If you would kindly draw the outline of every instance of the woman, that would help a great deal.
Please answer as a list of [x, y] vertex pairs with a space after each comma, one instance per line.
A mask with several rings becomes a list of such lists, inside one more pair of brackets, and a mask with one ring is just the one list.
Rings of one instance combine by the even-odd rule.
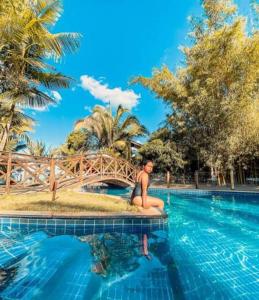
[[151, 197], [147, 195], [148, 188], [150, 184], [149, 175], [152, 172], [153, 168], [153, 163], [150, 159], [144, 163], [143, 168], [137, 175], [136, 180], [135, 186], [132, 193], [131, 198], [131, 204], [133, 204], [137, 206], [141, 206], [144, 208], [157, 207], [162, 210], [163, 210], [164, 206], [164, 202], [161, 200], [157, 198]]

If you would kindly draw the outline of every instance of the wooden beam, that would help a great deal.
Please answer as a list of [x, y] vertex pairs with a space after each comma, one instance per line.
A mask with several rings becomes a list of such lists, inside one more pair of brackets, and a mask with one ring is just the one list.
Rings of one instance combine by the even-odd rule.
[[51, 192], [52, 190], [52, 189], [55, 184], [55, 160], [52, 158], [50, 161], [50, 169], [49, 184], [49, 188]]
[[6, 193], [9, 194], [10, 192], [10, 187], [11, 173], [11, 169], [12, 161], [11, 161], [12, 159], [11, 152], [9, 152], [8, 157], [7, 166], [6, 181]]

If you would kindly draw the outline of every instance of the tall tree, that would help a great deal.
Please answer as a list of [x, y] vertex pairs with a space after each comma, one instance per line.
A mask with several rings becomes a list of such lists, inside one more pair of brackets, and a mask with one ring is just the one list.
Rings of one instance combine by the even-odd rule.
[[167, 120], [178, 143], [192, 148], [203, 161], [214, 171], [225, 170], [232, 167], [236, 160], [248, 155], [256, 155], [259, 148], [259, 109], [258, 86], [259, 54], [259, 33], [255, 30], [250, 36], [246, 32], [246, 20], [236, 14], [236, 8], [231, 0], [203, 0], [204, 15], [203, 19], [191, 19], [193, 29], [191, 33], [192, 43], [190, 47], [183, 47], [182, 50], [185, 56], [185, 65], [178, 68], [177, 72], [173, 73], [165, 66], [161, 69], [155, 69], [152, 78], [141, 77], [135, 78], [134, 83], [140, 83], [151, 90], [171, 106], [172, 111]]

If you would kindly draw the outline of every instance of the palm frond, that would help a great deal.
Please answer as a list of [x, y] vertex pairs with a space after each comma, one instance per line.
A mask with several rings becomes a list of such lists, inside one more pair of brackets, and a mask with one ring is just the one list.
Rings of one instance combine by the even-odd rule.
[[122, 105], [119, 105], [116, 112], [114, 119], [114, 126], [116, 127], [118, 126], [120, 122], [122, 117], [127, 113], [129, 113], [129, 109], [123, 108]]
[[9, 102], [18, 104], [20, 107], [29, 108], [44, 108], [48, 106], [50, 104], [54, 104], [57, 102], [56, 101], [45, 93], [35, 88], [28, 88], [24, 90], [14, 91], [8, 91], [1, 94], [0, 95], [0, 101], [7, 103]]
[[67, 88], [69, 87], [72, 80], [72, 78], [65, 76], [60, 73], [50, 73], [46, 72], [32, 71], [30, 75], [33, 79], [34, 80], [38, 81], [39, 84], [43, 84], [45, 87], [50, 88]]
[[60, 17], [63, 11], [63, 6], [61, 1], [60, 0], [48, 1], [38, 0], [37, 3], [37, 9], [39, 13], [38, 17], [40, 20], [42, 24], [50, 25], [53, 26]]
[[59, 59], [65, 55], [65, 53], [69, 53], [67, 54], [74, 53], [79, 48], [81, 35], [77, 33], [65, 33], [49, 34], [47, 31], [44, 38], [44, 35], [41, 40], [50, 56], [54, 57], [55, 59]]

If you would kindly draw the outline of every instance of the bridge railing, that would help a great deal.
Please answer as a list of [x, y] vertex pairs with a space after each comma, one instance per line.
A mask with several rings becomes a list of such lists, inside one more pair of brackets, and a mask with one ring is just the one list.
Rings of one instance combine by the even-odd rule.
[[55, 157], [57, 158], [32, 156], [26, 154], [16, 153], [0, 152], [0, 183], [1, 191], [8, 193], [12, 190], [43, 190], [50, 189], [55, 181], [59, 188], [79, 183], [80, 184], [87, 184], [88, 179], [89, 180], [101, 181], [107, 179], [114, 179], [119, 181], [123, 181], [129, 185], [133, 183], [136, 175], [136, 168], [126, 160], [99, 153], [94, 154], [78, 155], [63, 157]]

